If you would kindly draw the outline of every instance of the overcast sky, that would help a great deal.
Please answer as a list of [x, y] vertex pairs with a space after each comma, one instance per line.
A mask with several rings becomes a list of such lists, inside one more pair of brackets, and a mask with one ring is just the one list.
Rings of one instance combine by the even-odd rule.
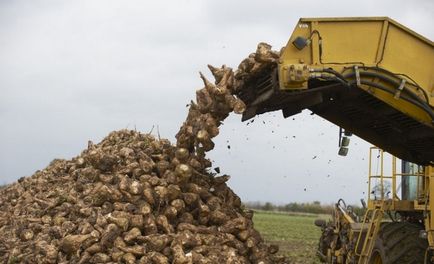
[[[46, 0], [12, 1], [0, 0], [0, 183], [10, 183], [22, 176], [30, 176], [37, 170], [45, 167], [53, 158], [70, 158], [79, 154], [86, 147], [88, 139], [98, 142], [111, 131], [126, 128], [149, 132], [153, 125], [159, 126], [161, 136], [174, 140], [174, 136], [186, 115], [186, 105], [202, 85], [198, 72], [207, 71], [206, 64], [225, 65], [236, 68], [241, 60], [256, 48], [257, 42], [266, 41], [278, 49], [285, 45], [299, 17], [360, 16], [388, 16], [430, 39], [434, 36], [433, 1], [380, 1], [376, 0], [354, 1], [308, 1], [231, 1], [227, 0], [209, 1], [178, 0], [170, 1]], [[253, 124], [240, 123], [240, 116], [231, 116], [225, 123], [217, 140], [217, 147], [209, 154], [222, 171], [232, 176], [229, 184], [244, 201], [270, 201], [278, 203], [319, 200], [326, 203], [342, 198], [354, 202], [365, 196], [369, 144], [357, 138], [352, 139], [349, 155], [345, 158], [337, 156], [338, 127], [307, 112], [284, 120], [277, 112], [257, 117]]]

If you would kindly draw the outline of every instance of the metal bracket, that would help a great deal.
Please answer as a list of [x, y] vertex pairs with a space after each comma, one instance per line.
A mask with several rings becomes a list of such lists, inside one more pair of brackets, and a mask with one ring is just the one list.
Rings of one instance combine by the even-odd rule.
[[291, 65], [287, 65], [283, 66], [283, 71], [281, 72], [284, 82], [284, 86], [287, 88], [292, 89], [307, 89], [307, 82], [309, 78], [309, 69], [307, 65], [305, 64], [289, 64]]
[[360, 86], [361, 85], [360, 74], [357, 64], [356, 66], [355, 64], [354, 68], [356, 79], [357, 86]]
[[401, 81], [400, 85], [397, 90], [394, 96], [394, 100], [395, 98], [396, 100], [400, 98], [401, 93], [405, 86], [406, 81], [405, 79], [401, 79]]

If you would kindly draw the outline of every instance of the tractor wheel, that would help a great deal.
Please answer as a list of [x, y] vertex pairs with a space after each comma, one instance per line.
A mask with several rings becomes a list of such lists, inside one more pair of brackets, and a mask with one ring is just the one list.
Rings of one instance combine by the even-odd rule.
[[420, 231], [424, 229], [421, 225], [405, 222], [385, 223], [381, 226], [369, 263], [372, 264], [419, 264], [424, 263], [425, 253], [428, 247], [427, 239], [419, 238]]

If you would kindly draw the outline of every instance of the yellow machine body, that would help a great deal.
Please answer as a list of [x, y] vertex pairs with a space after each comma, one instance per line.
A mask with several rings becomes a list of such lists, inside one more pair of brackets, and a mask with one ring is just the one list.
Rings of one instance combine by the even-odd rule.
[[[405, 27], [390, 18], [382, 17], [374, 18], [304, 18], [299, 21], [279, 61], [279, 83], [281, 89], [307, 89], [308, 78], [304, 78], [302, 82], [291, 82], [291, 69], [306, 66], [310, 70], [314, 69], [331, 68], [342, 74], [354, 70], [354, 66], [363, 67], [377, 67], [385, 69], [391, 72], [400, 74], [414, 93], [423, 98], [422, 91], [411, 85], [412, 80], [420, 86], [428, 96], [430, 106], [434, 104], [434, 55], [433, 42]], [[396, 100], [393, 95], [373, 90], [372, 94], [390, 105], [430, 126], [433, 126], [432, 120], [427, 114], [411, 104], [401, 100]], [[309, 40], [310, 44], [301, 50], [297, 49], [293, 42], [298, 36]], [[361, 88], [368, 90], [369, 88], [361, 86]]]
[[425, 165], [434, 164], [434, 74], [434, 43], [388, 18], [302, 18], [299, 22], [287, 44], [284, 48], [277, 63], [271, 64], [256, 76], [246, 81], [246, 90], [250, 91], [239, 96], [248, 105], [243, 117], [244, 120], [265, 112], [281, 110], [286, 118], [307, 109], [404, 160]]
[[[329, 80], [338, 79], [342, 82], [348, 81], [347, 76], [352, 76], [354, 86], [366, 92], [400, 113], [402, 117], [413, 119], [430, 134], [425, 153], [434, 153], [433, 145], [434, 127], [433, 116], [419, 105], [401, 98], [401, 94], [404, 89], [418, 97], [430, 111], [434, 103], [434, 49], [433, 42], [388, 18], [306, 18], [299, 21], [279, 60], [277, 68], [279, 88], [283, 91], [296, 93], [311, 89], [309, 80]], [[398, 199], [396, 193], [392, 191], [392, 197], [374, 200], [368, 199], [367, 213], [361, 224], [354, 221], [341, 205], [337, 204], [336, 231], [340, 231], [346, 225], [350, 240], [356, 241], [354, 250], [342, 247], [329, 250], [324, 258], [329, 262], [346, 263], [356, 259], [358, 263], [368, 263], [373, 260], [372, 256], [375, 240], [380, 230], [381, 222], [385, 211], [414, 212], [418, 211], [424, 214], [424, 223], [429, 246], [434, 248], [434, 202], [430, 202], [429, 194], [434, 192], [433, 165], [433, 157], [429, 155], [418, 160], [426, 165], [423, 176], [424, 187], [418, 195], [418, 199], [413, 201]], [[378, 139], [362, 131], [366, 128], [352, 126], [347, 122], [341, 120], [340, 114], [324, 115], [329, 120], [348, 129], [353, 130], [367, 140], [383, 146], [400, 157], [405, 151], [387, 145], [385, 137]], [[396, 189], [397, 176], [395, 172], [389, 179], [393, 182], [392, 190]], [[381, 179], [382, 185], [386, 177], [382, 175], [370, 176], [370, 183], [372, 178]], [[381, 263], [379, 257], [373, 261]], [[322, 104], [321, 99], [316, 104]], [[394, 129], [400, 129], [398, 124]], [[404, 153], [405, 158], [410, 156]], [[306, 105], [311, 107], [311, 102]]]
[[[434, 129], [433, 115], [420, 106], [402, 98], [401, 94], [404, 89], [418, 97], [430, 111], [434, 103], [434, 47], [433, 42], [390, 19], [381, 18], [312, 18], [300, 19], [279, 60], [277, 69], [280, 91], [296, 92], [310, 89], [309, 80], [315, 79], [319, 80], [338, 79], [342, 82], [348, 81], [347, 76], [352, 76], [354, 86], [363, 90], [400, 113], [402, 117], [413, 119], [431, 135], [421, 144], [427, 144], [424, 154], [425, 158], [414, 158], [426, 165], [423, 175], [424, 187], [419, 194], [417, 200], [411, 201], [398, 199], [396, 193], [392, 192], [392, 197], [375, 200], [368, 199], [367, 213], [361, 225], [354, 222], [343, 209], [339, 207], [340, 223], [337, 230], [342, 229], [341, 225], [348, 227], [349, 238], [356, 241], [354, 252], [342, 247], [330, 253], [328, 257], [334, 256], [338, 263], [345, 263], [358, 258], [358, 263], [367, 263], [371, 262], [374, 244], [380, 230], [381, 222], [385, 211], [414, 212], [418, 211], [424, 214], [424, 223], [429, 246], [434, 248], [434, 202], [430, 202], [429, 194], [434, 192], [433, 159], [429, 152], [434, 153], [433, 143]], [[355, 128], [340, 120], [339, 114], [325, 115], [328, 120], [354, 131], [364, 138], [386, 148], [396, 155], [410, 157], [403, 151], [387, 145], [386, 138], [377, 139], [363, 132], [364, 127]], [[390, 179], [393, 183], [392, 191], [396, 186], [397, 176], [394, 172]], [[370, 182], [372, 177], [378, 177], [383, 185], [384, 175], [370, 176]], [[347, 260], [342, 256], [346, 252]], [[398, 124], [395, 129], [401, 128]]]
[[243, 115], [243, 120], [250, 119], [259, 113], [281, 110], [285, 118], [307, 109], [348, 131], [355, 134], [385, 151], [405, 161], [424, 166], [423, 172], [418, 172], [417, 176], [423, 184], [415, 200], [401, 199], [397, 193], [397, 185], [401, 177], [410, 176], [394, 171], [392, 176], [376, 175], [369, 175], [369, 182], [373, 177], [381, 181], [382, 188], [385, 179], [392, 182], [392, 196], [381, 195], [380, 199], [368, 199], [367, 213], [361, 222], [342, 202], [337, 204], [333, 223], [329, 227], [322, 223], [324, 245], [320, 244], [319, 254], [322, 261], [329, 263], [384, 263], [381, 254], [374, 250], [375, 242], [384, 223], [383, 216], [386, 212], [396, 212], [403, 216], [400, 224], [417, 224], [423, 226], [422, 232], [427, 242], [425, 260], [430, 259], [434, 251], [434, 201], [429, 197], [434, 191], [434, 48], [433, 42], [418, 34], [389, 18], [383, 17], [370, 17], [368, 18], [303, 18], [299, 20], [292, 35], [277, 61], [266, 66], [254, 76], [244, 81], [244, 87], [238, 95], [246, 104], [247, 108]]

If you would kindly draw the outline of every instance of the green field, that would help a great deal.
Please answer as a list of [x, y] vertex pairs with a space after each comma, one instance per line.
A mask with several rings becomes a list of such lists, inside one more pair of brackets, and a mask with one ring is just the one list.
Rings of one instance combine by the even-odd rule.
[[316, 227], [314, 224], [315, 219], [320, 218], [326, 219], [329, 216], [323, 215], [292, 214], [256, 211], [253, 218], [255, 227], [262, 235], [265, 240], [269, 243], [278, 245], [280, 249], [280, 254], [287, 256], [291, 263], [320, 263], [315, 255], [319, 239], [321, 232], [320, 228]]

